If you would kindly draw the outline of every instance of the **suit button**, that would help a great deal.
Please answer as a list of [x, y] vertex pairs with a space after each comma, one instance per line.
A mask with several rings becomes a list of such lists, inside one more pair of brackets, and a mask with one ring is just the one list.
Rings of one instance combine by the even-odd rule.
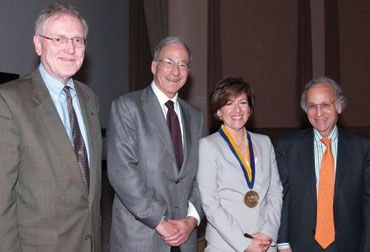
[[182, 181], [178, 180], [175, 182], [177, 184], [181, 182]]
[[91, 239], [91, 235], [89, 234], [88, 233], [85, 237], [85, 240], [87, 240]]
[[315, 229], [312, 230], [313, 235], [315, 235]]

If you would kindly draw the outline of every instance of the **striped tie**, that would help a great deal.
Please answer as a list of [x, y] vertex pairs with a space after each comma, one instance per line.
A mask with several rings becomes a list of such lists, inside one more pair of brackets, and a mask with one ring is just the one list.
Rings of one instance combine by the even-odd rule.
[[75, 152], [79, 166], [81, 171], [84, 184], [87, 191], [89, 193], [90, 176], [89, 169], [88, 159], [87, 155], [87, 151], [82, 134], [81, 133], [77, 118], [72, 102], [72, 97], [70, 93], [70, 86], [66, 86], [62, 89], [65, 91], [67, 99], [67, 104], [70, 124], [72, 132], [72, 138]]

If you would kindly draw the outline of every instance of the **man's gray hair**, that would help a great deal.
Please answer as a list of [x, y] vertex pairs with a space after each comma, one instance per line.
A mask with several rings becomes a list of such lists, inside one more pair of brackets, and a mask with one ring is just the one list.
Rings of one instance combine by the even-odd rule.
[[87, 38], [88, 28], [88, 26], [86, 20], [82, 17], [80, 15], [76, 8], [67, 3], [62, 2], [58, 2], [50, 5], [41, 11], [35, 23], [35, 34], [39, 34], [42, 32], [43, 26], [46, 20], [52, 16], [58, 14], [69, 14], [79, 19], [81, 22], [83, 26], [84, 38]]
[[343, 111], [344, 110], [347, 104], [347, 100], [345, 96], [344, 96], [341, 88], [339, 84], [335, 81], [326, 76], [322, 76], [314, 79], [310, 81], [305, 84], [301, 98], [300, 104], [302, 109], [306, 112], [307, 112], [307, 95], [309, 88], [316, 84], [320, 83], [324, 83], [329, 85], [333, 88], [336, 98], [336, 107], [337, 111], [340, 107]]
[[167, 37], [163, 39], [162, 39], [155, 48], [153, 59], [156, 61], [159, 60], [159, 55], [162, 49], [167, 46], [173, 44], [179, 44], [185, 48], [188, 54], [189, 58], [188, 66], [189, 65], [190, 67], [192, 60], [192, 54], [191, 50], [184, 41], [177, 37]]

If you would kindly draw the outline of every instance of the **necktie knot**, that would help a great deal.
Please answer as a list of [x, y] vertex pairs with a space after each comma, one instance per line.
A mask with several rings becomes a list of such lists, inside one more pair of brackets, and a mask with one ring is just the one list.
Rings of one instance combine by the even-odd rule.
[[72, 97], [70, 91], [71, 88], [68, 86], [64, 86], [63, 91], [65, 92], [67, 100], [67, 102], [71, 102], [72, 101]]
[[67, 92], [65, 93], [70, 94], [70, 87], [65, 85], [63, 88], [64, 92]]
[[330, 148], [332, 139], [328, 138], [322, 138], [321, 141], [326, 147], [326, 148]]
[[168, 100], [165, 104], [166, 107], [170, 110], [174, 110], [174, 102], [170, 100]]

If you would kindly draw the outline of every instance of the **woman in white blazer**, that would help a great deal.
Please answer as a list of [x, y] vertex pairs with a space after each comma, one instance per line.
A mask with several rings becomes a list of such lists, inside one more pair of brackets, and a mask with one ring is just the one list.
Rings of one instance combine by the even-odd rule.
[[270, 140], [267, 136], [246, 131], [245, 125], [253, 109], [254, 103], [254, 97], [252, 89], [246, 81], [238, 77], [230, 77], [222, 80], [217, 84], [210, 98], [210, 106], [212, 115], [223, 123], [219, 131], [202, 139], [200, 143], [198, 172], [197, 177], [202, 205], [207, 218], [206, 237], [207, 243], [206, 252], [231, 251], [245, 252], [276, 251], [276, 243], [282, 205], [282, 186], [280, 181], [276, 163], [274, 149]]

